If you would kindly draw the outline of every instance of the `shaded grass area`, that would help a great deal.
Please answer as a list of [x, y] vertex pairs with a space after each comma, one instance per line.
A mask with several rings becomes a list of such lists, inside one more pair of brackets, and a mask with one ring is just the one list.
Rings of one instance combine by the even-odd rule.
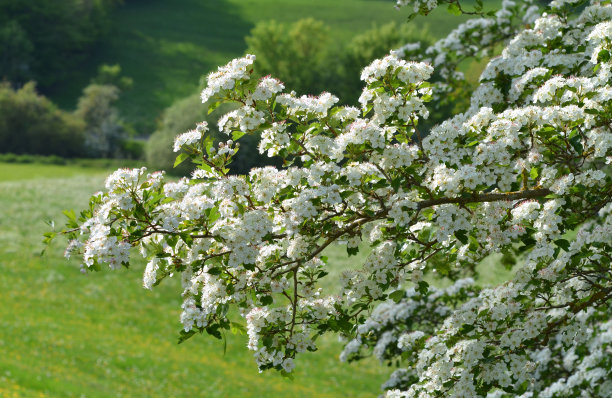
[[[69, 80], [59, 83], [51, 89], [51, 97], [63, 107], [73, 108], [82, 89], [96, 73], [98, 65], [119, 63], [125, 75], [134, 78], [134, 88], [123, 93], [118, 105], [122, 113], [130, 123], [134, 123], [141, 133], [148, 134], [154, 130], [156, 120], [162, 111], [176, 100], [197, 92], [200, 77], [233, 58], [242, 55], [247, 47], [244, 39], [257, 22], [274, 19], [278, 21], [291, 22], [302, 18], [311, 17], [325, 22], [330, 28], [330, 38], [339, 47], [374, 24], [382, 24], [392, 21], [403, 23], [407, 20], [408, 10], [395, 10], [392, 0], [293, 0], [289, 1], [267, 0], [182, 0], [178, 1], [152, 0], [132, 0], [117, 8], [113, 15], [113, 25], [109, 35], [95, 48], [91, 57], [72, 72]], [[444, 10], [437, 10], [425, 19], [421, 17], [411, 22], [420, 26], [427, 24], [434, 35], [440, 38], [460, 22], [462, 18], [453, 17]]]

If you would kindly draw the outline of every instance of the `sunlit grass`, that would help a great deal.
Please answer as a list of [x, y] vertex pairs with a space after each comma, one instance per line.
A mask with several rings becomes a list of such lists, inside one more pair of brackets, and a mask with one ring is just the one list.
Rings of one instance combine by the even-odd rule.
[[[320, 351], [299, 356], [294, 381], [284, 379], [274, 372], [258, 373], [251, 353], [246, 348], [246, 336], [227, 335], [227, 354], [223, 354], [223, 343], [208, 336], [197, 336], [180, 345], [176, 345], [179, 329], [180, 293], [179, 280], [167, 280], [151, 292], [141, 287], [142, 261], [136, 261], [129, 270], [80, 274], [78, 261], [65, 261], [61, 241], [55, 242], [44, 257], [40, 257], [42, 234], [49, 228], [43, 221], [49, 219], [61, 221], [63, 209], [84, 207], [90, 194], [101, 189], [107, 172], [103, 170], [53, 167], [54, 178], [27, 179], [31, 172], [46, 175], [41, 170], [51, 166], [30, 165], [22, 169], [0, 163], [0, 176], [17, 175], [17, 169], [28, 170], [21, 181], [0, 181], [0, 336], [0, 397], [6, 397], [197, 397], [376, 397], [380, 392], [379, 387], [389, 374], [389, 369], [372, 360], [354, 364], [339, 363], [338, 357], [343, 345], [333, 336], [319, 339]], [[348, 258], [345, 246], [337, 245], [326, 249], [331, 271], [324, 284], [325, 291], [333, 294], [339, 274], [343, 269], [360, 267], [368, 251], [366, 247], [357, 256]], [[493, 258], [480, 266], [482, 284], [496, 283], [508, 276]]]
[[[67, 262], [62, 256], [63, 248], [58, 240], [44, 257], [40, 257], [42, 233], [48, 228], [42, 220], [54, 218], [61, 221], [61, 209], [84, 207], [90, 193], [101, 189], [106, 172], [88, 171], [88, 175], [69, 177], [0, 182], [0, 354], [0, 396], [33, 397], [140, 397], [275, 397], [290, 396], [313, 397], [374, 397], [389, 371], [374, 361], [351, 365], [339, 363], [338, 356], [343, 345], [333, 337], [321, 339], [319, 352], [302, 356], [297, 361], [295, 380], [284, 379], [274, 372], [258, 374], [252, 355], [246, 348], [246, 336], [228, 335], [227, 353], [223, 355], [223, 343], [208, 336], [197, 336], [181, 345], [176, 344], [179, 329], [180, 291], [178, 281], [172, 278], [150, 292], [141, 287], [142, 262], [135, 262], [132, 269], [81, 275], [77, 261]], [[67, 169], [55, 175], [69, 175], [74, 171]], [[0, 164], [0, 176], [8, 169]]]
[[99, 175], [102, 170], [94, 168], [90, 169], [77, 167], [68, 167], [59, 165], [37, 164], [0, 163], [0, 182], [11, 181], [19, 181], [44, 178], [55, 178], [70, 177], [86, 175]]

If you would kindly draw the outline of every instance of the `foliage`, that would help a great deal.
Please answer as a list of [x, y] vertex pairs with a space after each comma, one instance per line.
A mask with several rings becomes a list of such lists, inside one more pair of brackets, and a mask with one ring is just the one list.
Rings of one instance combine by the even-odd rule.
[[329, 60], [332, 55], [329, 51], [329, 29], [321, 22], [308, 17], [289, 25], [272, 20], [257, 24], [245, 39], [248, 45], [247, 52], [258, 56], [260, 67], [258, 71], [263, 76], [273, 74], [289, 87], [302, 94], [311, 94], [319, 92], [328, 86], [332, 65]]
[[[64, 77], [74, 63], [82, 59], [92, 46], [109, 26], [108, 14], [118, 0], [93, 0], [89, 1], [73, 0], [27, 0], [1, 0], [0, 5], [0, 38], [3, 50], [11, 48], [9, 54], [3, 54], [2, 58], [9, 58], [9, 62], [3, 59], [0, 71], [0, 76], [16, 84], [23, 84], [29, 79], [33, 79], [46, 87]], [[9, 36], [17, 32], [18, 36]], [[3, 47], [9, 43], [11, 47]]]
[[0, 162], [5, 163], [19, 163], [23, 164], [32, 163], [48, 164], [63, 165], [67, 164], [67, 159], [54, 155], [45, 156], [41, 155], [36, 155], [24, 154], [20, 155], [12, 153], [0, 153]]
[[359, 77], [362, 69], [375, 59], [382, 57], [392, 50], [411, 42], [415, 48], [426, 47], [431, 43], [431, 34], [426, 27], [418, 30], [414, 25], [390, 23], [379, 26], [375, 24], [368, 30], [356, 36], [346, 45], [338, 45], [330, 40], [329, 34], [330, 28], [322, 22], [307, 17], [290, 24], [279, 23], [273, 20], [258, 23], [245, 39], [248, 45], [247, 53], [256, 55], [258, 62], [258, 76], [273, 75], [299, 94], [311, 94], [323, 91], [329, 91], [340, 97], [344, 103], [355, 104], [360, 94], [362, 86]]
[[[151, 290], [169, 276], [181, 273], [183, 298], [179, 343], [201, 332], [221, 339], [226, 330], [246, 330], [259, 370], [275, 369], [286, 375], [293, 371], [295, 357], [317, 349], [317, 338], [332, 331], [351, 339], [343, 356], [352, 361], [371, 351], [381, 359], [402, 366], [384, 386], [387, 397], [551, 397], [555, 395], [609, 397], [612, 392], [611, 334], [612, 278], [609, 270], [612, 257], [612, 59], [612, 2], [592, 2], [586, 9], [582, 0], [554, 0], [544, 13], [532, 1], [504, 2], [500, 11], [486, 14], [477, 0], [472, 18], [422, 53], [430, 63], [401, 60], [398, 53], [373, 61], [360, 75], [366, 85], [359, 99], [361, 109], [334, 105], [340, 100], [329, 93], [298, 97], [275, 78], [254, 79], [255, 56], [235, 59], [210, 75], [202, 96], [203, 102], [240, 104], [219, 120], [219, 129], [233, 138], [214, 147], [206, 122], [176, 138], [177, 163], [190, 158], [198, 167], [191, 178], [169, 183], [161, 173], [147, 174], [145, 169], [118, 170], [106, 179], [106, 191], [95, 195], [80, 216], [70, 213], [65, 233], [71, 238], [67, 252], [83, 254], [84, 270], [129, 267], [131, 247], [137, 247], [148, 262], [142, 284]], [[229, 166], [237, 151], [236, 141], [249, 134], [260, 135], [259, 150], [283, 159], [283, 168], [258, 168], [243, 176], [229, 176]], [[318, 288], [329, 274], [324, 249], [344, 239], [349, 257], [365, 249], [369, 252], [361, 268], [341, 274], [338, 294], [323, 295]], [[509, 264], [519, 255], [524, 261], [511, 280], [486, 290], [468, 280], [474, 264], [496, 252]], [[471, 101], [467, 110], [432, 128], [425, 138], [421, 122], [457, 89]], [[482, 56], [497, 46], [504, 46], [501, 56], [489, 61], [474, 92], [468, 93], [463, 74], [456, 70], [463, 61]], [[445, 290], [431, 289], [423, 276], [434, 272], [457, 281]], [[429, 0], [404, 1], [425, 15], [439, 3]], [[467, 12], [457, 0], [441, 2], [454, 14]], [[427, 82], [435, 72], [441, 79]]]
[[[100, 63], [119, 63], [126, 75], [134, 78], [136, 89], [124, 92], [117, 104], [123, 118], [137, 130], [139, 135], [148, 136], [154, 132], [162, 112], [177, 101], [197, 92], [199, 78], [235, 57], [243, 55], [246, 47], [244, 39], [255, 25], [271, 18], [288, 25], [301, 18], [311, 17], [328, 25], [330, 41], [347, 44], [355, 34], [365, 31], [374, 23], [380, 25], [393, 20], [399, 23], [405, 22], [405, 15], [395, 10], [385, 1], [359, 0], [295, 0], [281, 2], [277, 0], [258, 0], [256, 4], [237, 0], [182, 0], [180, 8], [175, 3], [162, 0], [126, 1], [112, 12], [112, 29], [100, 39], [95, 52], [70, 69], [67, 77], [45, 91], [61, 108], [73, 108], [83, 88], [97, 72]], [[460, 19], [442, 12], [428, 16], [434, 37], [439, 38], [455, 26]], [[422, 26], [421, 20], [414, 20], [414, 24]]]
[[141, 139], [125, 139], [121, 141], [120, 153], [124, 155], [123, 157], [130, 159], [145, 159], [146, 141]]
[[70, 157], [82, 154], [84, 141], [83, 131], [84, 127], [83, 121], [71, 114], [60, 110], [46, 98], [37, 94], [34, 82], [29, 82], [16, 91], [7, 83], [0, 84], [0, 147], [3, 152], [24, 153], [46, 155], [56, 155]]
[[[100, 173], [104, 170], [114, 170], [118, 168], [135, 167], [142, 165], [141, 160], [132, 159], [74, 158], [65, 158], [54, 155], [40, 155], [5, 153], [0, 153], [0, 162], [5, 163], [2, 170], [9, 173], [7, 164], [26, 164], [36, 165], [37, 169], [29, 171], [35, 173], [29, 178], [36, 178], [46, 176], [53, 176], [57, 169], [48, 173], [42, 171], [40, 165], [65, 165], [73, 168], [69, 175], [73, 175], [78, 174], [78, 170], [83, 171], [89, 169], [97, 169]], [[25, 179], [23, 175], [12, 173], [9, 179]]]
[[123, 91], [130, 89], [133, 85], [133, 79], [122, 75], [121, 65], [117, 64], [111, 65], [103, 64], [98, 68], [98, 72], [96, 76], [92, 79], [92, 83], [103, 85], [112, 85], [117, 87]]
[[26, 82], [32, 78], [33, 46], [25, 31], [17, 21], [12, 20], [4, 24], [0, 27], [0, 47], [2, 50], [0, 53], [0, 79], [17, 82]]

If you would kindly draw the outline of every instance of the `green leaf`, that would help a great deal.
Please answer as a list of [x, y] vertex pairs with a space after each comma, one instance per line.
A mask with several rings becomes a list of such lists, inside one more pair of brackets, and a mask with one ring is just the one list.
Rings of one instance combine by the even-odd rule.
[[232, 139], [235, 141], [239, 140], [240, 138], [246, 134], [247, 133], [245, 133], [241, 131], [236, 131], [232, 132]]
[[420, 281], [418, 284], [418, 289], [417, 289], [422, 295], [426, 295], [428, 292], [429, 285], [428, 283], [424, 281]]
[[217, 275], [221, 274], [222, 269], [218, 267], [209, 268], [207, 272], [211, 275]]
[[352, 248], [347, 247], [347, 252], [349, 256], [355, 255], [359, 252], [359, 248], [358, 247]]
[[230, 325], [230, 330], [233, 334], [240, 335], [245, 335], [247, 332], [245, 326], [242, 325], [242, 324], [234, 322], [231, 322]]
[[176, 167], [182, 163], [187, 159], [189, 158], [189, 154], [185, 153], [182, 153], [178, 155], [176, 159], [173, 167]]
[[260, 303], [261, 301], [262, 305], [269, 305], [273, 304], [274, 299], [270, 296], [264, 296], [260, 298]]
[[214, 110], [218, 108], [218, 107], [222, 102], [223, 101], [219, 101], [212, 103], [208, 108], [208, 114], [211, 114]]
[[396, 290], [388, 295], [388, 298], [392, 300], [397, 303], [398, 303], [404, 298], [405, 294], [404, 290]]
[[559, 239], [554, 241], [555, 244], [562, 249], [567, 252], [569, 251], [570, 243], [565, 239]]
[[584, 149], [581, 141], [581, 137], [579, 136], [577, 136], [569, 140], [572, 146], [578, 154], [582, 154]]
[[203, 142], [203, 146], [207, 154], [210, 156], [210, 151], [214, 144], [214, 140], [212, 136], [211, 135], [207, 135], [209, 136], [206, 136]]
[[466, 231], [462, 230], [460, 230], [455, 232], [455, 237], [464, 245], [468, 243], [468, 239]]
[[287, 372], [285, 370], [281, 370], [280, 373], [283, 376], [281, 377], [288, 378], [290, 380], [294, 380], [294, 377], [293, 373]]
[[339, 319], [338, 318], [338, 323], [337, 323], [340, 330], [346, 333], [348, 333], [352, 330], [353, 326], [353, 325], [349, 320], [349, 318], [344, 317]]
[[455, 3], [450, 3], [448, 6], [448, 12], [456, 16], [458, 16], [462, 15], [462, 13], [460, 7]]
[[219, 325], [212, 325], [206, 328], [206, 332], [210, 335], [218, 339], [222, 339], [222, 337], [221, 332], [217, 329], [219, 329]]
[[190, 338], [197, 333], [197, 330], [193, 329], [189, 330], [191, 331], [187, 331], [181, 330], [179, 335], [178, 344], [181, 344]]
[[401, 178], [400, 177], [396, 177], [398, 178], [393, 179], [391, 183], [391, 185], [394, 191], [397, 192], [399, 191], [400, 186], [401, 182]]
[[475, 328], [475, 326], [470, 324], [463, 324], [460, 330], [458, 331], [462, 334], [466, 334], [474, 330]]
[[76, 215], [74, 211], [72, 210], [65, 210], [62, 212], [69, 220], [74, 221], [76, 221]]

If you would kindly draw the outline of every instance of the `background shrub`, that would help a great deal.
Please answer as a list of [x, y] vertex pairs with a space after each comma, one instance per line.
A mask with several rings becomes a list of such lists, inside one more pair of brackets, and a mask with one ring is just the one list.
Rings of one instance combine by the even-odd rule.
[[58, 109], [51, 101], [37, 93], [35, 83], [31, 82], [16, 91], [7, 83], [0, 84], [0, 147], [4, 151], [19, 154], [30, 153], [28, 154], [54, 155], [70, 157], [78, 156], [82, 154], [85, 136], [84, 135], [85, 123], [78, 117], [70, 113]]
[[259, 67], [258, 72], [263, 76], [270, 74], [284, 82], [286, 87], [289, 87], [300, 94], [317, 94], [325, 89], [332, 73], [330, 66], [332, 62], [329, 51], [329, 28], [322, 23], [311, 18], [306, 18], [291, 24], [286, 24], [273, 21], [262, 22], [257, 24], [245, 39], [248, 45], [247, 53], [256, 54]]

